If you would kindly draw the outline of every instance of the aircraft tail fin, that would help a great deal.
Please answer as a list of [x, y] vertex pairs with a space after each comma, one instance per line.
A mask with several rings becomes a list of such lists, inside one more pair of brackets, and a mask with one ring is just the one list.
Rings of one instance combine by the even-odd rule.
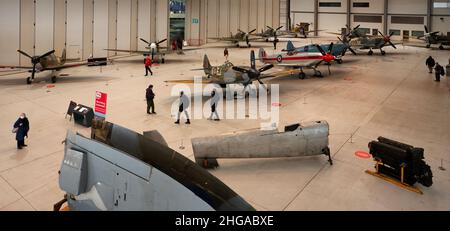
[[256, 61], [255, 54], [254, 50], [251, 50], [250, 59], [251, 63], [251, 67], [252, 69], [256, 69]]
[[61, 59], [60, 60], [63, 65], [65, 63], [67, 59], [66, 54], [66, 49], [64, 48], [62, 52]]
[[267, 56], [267, 54], [265, 50], [263, 49], [265, 48], [261, 48], [260, 47], [259, 52], [258, 58], [260, 62], [264, 62], [264, 58], [268, 57]]
[[212, 66], [211, 65], [207, 55], [205, 53], [203, 63], [203, 68], [206, 75], [210, 75], [211, 73]]
[[295, 46], [293, 45], [292, 41], [289, 40], [287, 44], [287, 48], [286, 49], [287, 51], [291, 51], [295, 50]]

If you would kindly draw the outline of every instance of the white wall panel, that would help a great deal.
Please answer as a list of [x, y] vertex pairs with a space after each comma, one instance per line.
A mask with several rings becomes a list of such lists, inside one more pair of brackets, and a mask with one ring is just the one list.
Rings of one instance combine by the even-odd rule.
[[93, 57], [106, 57], [108, 52], [103, 50], [108, 48], [108, 13], [109, 12], [108, 7], [108, 0], [95, 0], [94, 6], [94, 10], [93, 45]]
[[[433, 16], [432, 19], [432, 31], [439, 31], [445, 35], [447, 35], [448, 32], [450, 32], [450, 16]], [[440, 19], [442, 18], [443, 20]]]
[[170, 40], [168, 32], [168, 26], [169, 22], [168, 19], [169, 15], [168, 0], [156, 0], [156, 40], [160, 41], [167, 38], [167, 47], [169, 44], [169, 40]]
[[219, 36], [223, 37], [231, 35], [229, 33], [229, 18], [230, 10], [229, 8], [230, 4], [230, 0], [219, 0], [219, 8], [218, 12], [219, 16]]
[[[151, 0], [139, 0], [138, 3], [138, 37], [146, 40], [150, 42], [152, 42], [150, 32], [151, 34]], [[139, 40], [138, 43], [138, 50], [144, 50], [147, 45], [143, 42]]]
[[248, 30], [245, 30], [246, 32], [254, 29], [257, 29], [258, 25], [258, 10], [257, 8], [258, 4], [258, 0], [250, 0], [250, 5], [248, 14], [247, 12], [246, 12], [249, 16], [249, 21]]
[[320, 28], [320, 30], [327, 30], [319, 32], [319, 35], [328, 36], [330, 35], [326, 32], [337, 32], [341, 31], [341, 28], [345, 27], [345, 26], [347, 19], [347, 15], [345, 14], [320, 14], [319, 12], [318, 19], [318, 28]]
[[295, 0], [291, 1], [291, 11], [306, 11], [313, 12], [314, 10], [314, 4], [315, 0]]
[[265, 29], [267, 24], [266, 25], [265, 4], [265, 0], [260, 0], [256, 2], [258, 2], [257, 9], [257, 31], [261, 31], [261, 30]]
[[54, 48], [56, 52], [56, 54], [61, 54], [63, 50], [67, 46], [65, 45], [66, 35], [66, 24], [65, 26], [66, 18], [66, 5], [65, 0], [55, 0], [54, 11]]
[[131, 30], [131, 0], [119, 0], [118, 3], [117, 27], [117, 48], [120, 49], [124, 49], [129, 50], [130, 48], [131, 42], [130, 38]]
[[355, 7], [353, 7], [353, 4], [352, 4], [351, 8], [351, 12], [354, 13], [380, 13], [380, 14], [384, 12], [384, 1], [382, 0], [352, 0], [352, 3], [354, 2], [369, 2], [369, 8]]
[[[268, 26], [273, 26], [273, 14], [275, 14], [274, 10], [273, 9], [273, 0], [265, 0], [265, 11], [264, 15], [265, 19], [265, 24]], [[277, 10], [278, 12], [280, 11], [278, 10]]]
[[229, 28], [231, 32], [237, 31], [239, 29], [240, 25], [239, 21], [240, 17], [240, 1], [238, 0], [231, 0], [230, 3], [230, 15]]
[[0, 27], [2, 30], [0, 34], [0, 65], [19, 65], [19, 56], [17, 52], [17, 48], [18, 50], [20, 45], [19, 43], [20, 25], [20, 1], [14, 0], [0, 0]]
[[294, 13], [292, 16], [292, 25], [295, 25], [301, 23], [307, 23], [311, 24], [309, 29], [314, 28], [314, 14], [312, 13]]
[[[108, 0], [108, 48], [112, 49], [116, 49], [117, 47], [117, 4], [116, 0]], [[116, 52], [110, 52], [112, 51], [108, 52], [108, 56], [112, 56], [116, 54]]]
[[93, 55], [93, 25], [94, 11], [94, 7], [93, 0], [84, 0], [83, 9], [83, 43], [82, 58], [83, 60], [87, 59]]
[[138, 42], [138, 0], [131, 0], [131, 19], [130, 38], [130, 49], [133, 50], [137, 50]]
[[388, 11], [389, 13], [400, 14], [426, 14], [427, 12], [427, 1], [423, 0], [391, 0], [390, 2], [389, 0]]
[[36, 6], [35, 12], [36, 16], [35, 49], [36, 54], [43, 54], [53, 49], [54, 45], [54, 29], [53, 25], [54, 21], [54, 0], [37, 0], [35, 8]]
[[83, 31], [83, 0], [71, 0], [67, 2], [67, 59], [82, 59]]
[[[249, 20], [250, 14], [249, 16], [250, 6], [250, 0], [241, 0], [240, 15], [240, 22], [239, 29], [243, 30], [244, 31], [248, 31], [252, 29], [249, 29]], [[234, 33], [236, 33], [236, 31], [231, 31]]]
[[207, 37], [219, 37], [218, 28], [218, 12], [217, 12], [219, 1], [217, 0], [208, 0], [207, 3]]
[[[35, 19], [35, 15], [34, 0], [21, 0], [20, 3], [20, 49], [26, 52], [31, 55], [34, 55], [34, 43], [35, 29], [34, 25]], [[27, 57], [20, 55], [20, 65], [29, 65], [31, 60]]]

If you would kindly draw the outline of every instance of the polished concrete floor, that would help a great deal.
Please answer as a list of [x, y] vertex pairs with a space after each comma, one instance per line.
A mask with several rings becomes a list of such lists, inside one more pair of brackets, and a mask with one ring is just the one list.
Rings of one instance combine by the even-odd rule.
[[[387, 56], [381, 56], [377, 50], [371, 58], [363, 52], [358, 56], [348, 55], [344, 57], [344, 65], [335, 64], [331, 67], [332, 75], [328, 76], [326, 65], [319, 68], [325, 74], [325, 78], [310, 78], [303, 80], [288, 76], [264, 81], [270, 84], [280, 84], [280, 126], [304, 121], [327, 120], [330, 124], [330, 143], [334, 164], [330, 167], [325, 156], [285, 159], [261, 159], [219, 160], [220, 168], [210, 171], [259, 210], [450, 210], [450, 78], [444, 78], [440, 83], [433, 81], [433, 75], [429, 74], [424, 63], [427, 56], [432, 55], [441, 63], [447, 64], [450, 52], [400, 46], [397, 50], [386, 48]], [[201, 67], [203, 54], [207, 52], [213, 65], [224, 63], [222, 48], [208, 48], [181, 56], [167, 56], [167, 64], [152, 68], [156, 74], [152, 77], [143, 77], [142, 57], [132, 57], [114, 61], [114, 65], [103, 67], [82, 67], [63, 71], [67, 76], [61, 77], [53, 87], [47, 78], [40, 76], [33, 85], [25, 85], [25, 74], [7, 75], [0, 73], [0, 186], [0, 210], [51, 210], [54, 203], [62, 199], [63, 193], [58, 186], [58, 172], [63, 155], [63, 141], [68, 128], [89, 136], [89, 130], [73, 123], [64, 117], [70, 100], [90, 106], [94, 104], [95, 90], [108, 92], [108, 120], [139, 132], [156, 129], [165, 137], [170, 147], [192, 159], [191, 138], [207, 136], [259, 127], [261, 120], [225, 120], [214, 122], [204, 119], [192, 121], [192, 125], [175, 125], [170, 109], [175, 97], [169, 95], [173, 84], [166, 84], [164, 80], [189, 79], [201, 73], [189, 70]], [[363, 171], [374, 168], [373, 160], [356, 157], [355, 151], [368, 151], [367, 144], [379, 136], [383, 136], [424, 148], [426, 161], [430, 165], [434, 175], [432, 187], [428, 188], [418, 185], [425, 195], [420, 195], [403, 189], [369, 175]], [[11, 128], [21, 111], [27, 113], [31, 126], [27, 149], [17, 150]], [[155, 86], [157, 115], [146, 115], [145, 89], [150, 83]], [[249, 49], [234, 49], [230, 50], [230, 60], [237, 65], [249, 65]], [[311, 40], [299, 40], [296, 45], [304, 44]], [[439, 170], [441, 163], [446, 170]]]

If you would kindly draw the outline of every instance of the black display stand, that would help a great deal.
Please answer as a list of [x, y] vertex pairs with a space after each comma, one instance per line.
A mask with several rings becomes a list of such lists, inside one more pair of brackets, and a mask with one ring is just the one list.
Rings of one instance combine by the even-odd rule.
[[94, 112], [92, 108], [80, 104], [76, 106], [73, 111], [74, 122], [83, 126], [87, 127], [91, 127], [92, 125], [92, 121], [94, 118]]
[[70, 121], [72, 120], [74, 108], [77, 106], [77, 103], [73, 101], [70, 101], [70, 103], [65, 117], [66, 119], [68, 114], [70, 117]]

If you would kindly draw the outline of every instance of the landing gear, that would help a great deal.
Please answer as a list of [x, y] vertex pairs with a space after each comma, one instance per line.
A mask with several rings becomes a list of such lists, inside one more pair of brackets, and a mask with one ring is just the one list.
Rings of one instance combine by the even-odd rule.
[[306, 78], [306, 74], [304, 72], [300, 72], [299, 75], [299, 79], [305, 80], [304, 79]]
[[428, 44], [427, 43], [426, 48], [430, 48], [431, 46], [432, 45]]
[[51, 78], [51, 82], [53, 83], [57, 83], [56, 82], [57, 77], [56, 76], [52, 76]]
[[380, 50], [382, 55], [384, 55], [382, 56], [386, 55], [386, 52], [382, 50]]
[[316, 77], [323, 78], [323, 76], [321, 72], [317, 70], [317, 72], [316, 70], [314, 76]]
[[373, 55], [373, 51], [371, 49], [368, 53], [369, 56], [372, 56]]
[[443, 45], [440, 45], [439, 48], [440, 50], [444, 50], [444, 49]]
[[165, 59], [163, 57], [161, 60], [162, 65], [163, 64], [165, 63]]
[[252, 47], [251, 44], [248, 44], [248, 47], [251, 48]]
[[343, 62], [343, 60], [341, 59], [337, 59], [337, 63], [340, 64], [344, 63]]
[[29, 76], [26, 80], [27, 85], [28, 84], [31, 84], [32, 82], [31, 76], [30, 78]]

